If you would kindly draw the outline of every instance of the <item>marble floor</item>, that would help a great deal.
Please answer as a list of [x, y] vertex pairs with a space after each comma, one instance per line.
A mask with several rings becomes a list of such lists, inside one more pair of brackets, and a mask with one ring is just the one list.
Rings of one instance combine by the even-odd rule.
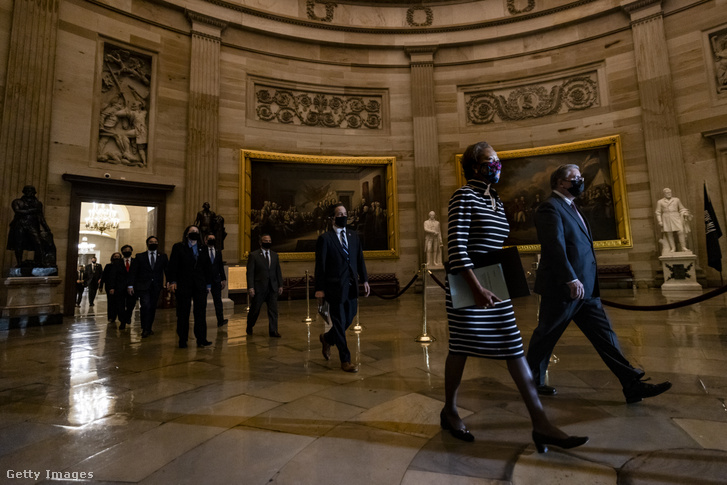
[[[450, 484], [727, 484], [727, 295], [679, 310], [646, 313], [608, 309], [627, 357], [656, 382], [669, 378], [675, 386], [667, 394], [626, 406], [618, 383], [577, 328], [572, 324], [556, 348], [557, 361], [550, 368], [549, 381], [560, 393], [543, 401], [551, 418], [568, 433], [591, 436], [585, 447], [538, 454], [530, 438], [531, 429], [525, 408], [502, 361], [469, 359], [459, 401], [462, 416], [477, 440], [473, 443], [459, 442], [438, 427], [438, 415], [443, 403], [443, 370], [447, 349], [447, 333], [442, 290], [436, 287], [428, 289], [428, 333], [437, 340], [425, 346], [414, 341], [422, 331], [422, 295], [410, 292], [394, 302], [371, 298], [361, 300], [360, 333], [349, 332], [349, 342], [360, 371], [356, 374], [343, 373], [336, 358], [324, 362], [317, 336], [324, 328], [320, 319], [307, 326], [305, 301], [280, 302], [280, 339], [268, 339], [266, 322], [260, 321], [253, 336], [245, 335], [245, 310], [238, 307], [226, 328], [218, 329], [210, 318], [208, 334], [212, 347], [177, 349], [173, 310], [159, 310], [154, 336], [141, 340], [138, 319], [124, 332], [107, 323], [102, 295], [92, 312], [85, 301], [77, 316], [61, 325], [2, 331], [0, 340], [0, 483], [284, 484], [409, 485]], [[628, 304], [657, 304], [666, 301], [657, 290], [611, 291], [603, 297]], [[516, 301], [517, 319], [527, 343], [533, 328], [537, 301], [532, 297]]]

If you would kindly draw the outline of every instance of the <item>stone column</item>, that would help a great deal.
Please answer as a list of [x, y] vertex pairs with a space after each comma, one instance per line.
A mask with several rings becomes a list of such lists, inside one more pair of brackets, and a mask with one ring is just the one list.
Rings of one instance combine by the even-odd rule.
[[[674, 196], [680, 198], [688, 209], [697, 214], [701, 213], [696, 204], [697, 198], [691, 196], [688, 188], [675, 106], [671, 72], [664, 28], [661, 0], [622, 0], [621, 5], [630, 16], [634, 43], [635, 64], [642, 110], [642, 123], [646, 152], [646, 159], [652, 196], [652, 204], [663, 197], [662, 190], [667, 187], [671, 188]], [[697, 250], [692, 233], [687, 236], [687, 246], [696, 254]], [[692, 224], [699, 220], [698, 216]]]
[[21, 196], [22, 186], [32, 185], [36, 187], [38, 199], [46, 203], [47, 178], [54, 68], [57, 36], [59, 0], [14, 0], [13, 11], [0, 136], [0, 224], [2, 246], [0, 250], [0, 271], [4, 272], [14, 261], [12, 253], [5, 250], [9, 223], [13, 216], [11, 205], [12, 200]]
[[218, 128], [220, 81], [220, 46], [221, 34], [227, 24], [216, 19], [187, 11], [187, 15], [192, 25], [188, 127], [185, 186], [185, 224], [192, 222], [204, 202], [210, 202], [213, 211], [217, 209], [218, 159]]
[[[423, 227], [423, 222], [428, 219], [429, 211], [435, 211], [438, 221], [446, 220], [440, 213], [439, 158], [438, 137], [434, 91], [434, 64], [433, 57], [436, 50], [436, 46], [423, 46], [421, 47], [407, 47], [406, 50], [410, 57], [411, 75], [411, 100], [413, 123], [414, 161], [414, 175], [416, 202], [416, 219], [417, 235], [420, 246], [420, 261], [425, 263], [424, 245], [425, 237]], [[442, 224], [442, 230], [446, 232], [446, 224]]]

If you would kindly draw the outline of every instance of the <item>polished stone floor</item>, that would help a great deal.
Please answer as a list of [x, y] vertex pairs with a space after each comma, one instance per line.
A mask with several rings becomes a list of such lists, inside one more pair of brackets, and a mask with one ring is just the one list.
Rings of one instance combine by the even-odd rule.
[[[238, 307], [227, 328], [217, 329], [212, 318], [209, 323], [210, 348], [177, 349], [173, 311], [159, 311], [154, 336], [141, 340], [138, 319], [124, 332], [107, 323], [102, 294], [93, 313], [85, 300], [77, 316], [62, 325], [0, 331], [0, 483], [33, 483], [254, 484], [426, 485], [431, 484], [727, 484], [727, 295], [679, 310], [646, 313], [609, 309], [626, 356], [657, 382], [668, 378], [675, 385], [669, 393], [626, 406], [618, 384], [574, 324], [559, 342], [548, 380], [560, 393], [543, 401], [551, 418], [567, 432], [590, 436], [590, 442], [581, 448], [538, 454], [530, 440], [530, 423], [503, 361], [469, 359], [460, 395], [461, 414], [477, 441], [461, 443], [439, 429], [438, 416], [443, 400], [443, 370], [448, 342], [442, 290], [436, 287], [428, 289], [428, 333], [437, 339], [425, 347], [414, 341], [422, 331], [422, 295], [411, 292], [392, 302], [371, 297], [361, 301], [361, 333], [348, 332], [359, 374], [342, 373], [336, 358], [323, 361], [317, 335], [324, 329], [321, 320], [305, 325], [305, 301], [280, 302], [280, 339], [268, 339], [266, 322], [260, 321], [253, 336], [245, 335], [244, 310]], [[603, 296], [626, 304], [655, 304], [665, 302], [658, 290], [612, 291]], [[516, 301], [517, 319], [527, 343], [535, 322], [536, 296]]]

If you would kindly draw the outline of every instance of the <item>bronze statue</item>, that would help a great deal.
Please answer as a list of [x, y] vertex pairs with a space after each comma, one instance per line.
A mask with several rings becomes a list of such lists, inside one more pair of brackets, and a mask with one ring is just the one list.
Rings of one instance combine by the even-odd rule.
[[[7, 249], [15, 252], [18, 267], [24, 266], [39, 267], [56, 267], [56, 249], [51, 231], [43, 215], [43, 205], [36, 197], [36, 190], [34, 186], [28, 185], [23, 188], [23, 196], [12, 201], [12, 208], [15, 214], [10, 226]], [[23, 263], [23, 254], [24, 250], [34, 251], [34, 260]]]
[[209, 202], [204, 202], [202, 210], [198, 212], [194, 223], [199, 229], [203, 239], [206, 235], [213, 234], [215, 237], [220, 250], [224, 249], [224, 240], [227, 235], [224, 225], [224, 218], [213, 211], [211, 211]]

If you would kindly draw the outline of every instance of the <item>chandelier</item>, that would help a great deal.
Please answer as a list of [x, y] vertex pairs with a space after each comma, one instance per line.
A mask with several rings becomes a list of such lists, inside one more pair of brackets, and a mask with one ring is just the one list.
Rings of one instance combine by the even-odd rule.
[[79, 252], [81, 254], [87, 254], [93, 252], [96, 245], [96, 244], [92, 243], [89, 243], [87, 237], [84, 236], [82, 239], [82, 242], [78, 244]]
[[87, 229], [98, 231], [102, 234], [108, 230], [116, 230], [119, 226], [120, 221], [117, 217], [117, 212], [110, 203], [108, 207], [104, 204], [98, 205], [97, 203], [93, 202], [93, 207], [89, 210], [88, 217], [85, 218], [85, 225]]

